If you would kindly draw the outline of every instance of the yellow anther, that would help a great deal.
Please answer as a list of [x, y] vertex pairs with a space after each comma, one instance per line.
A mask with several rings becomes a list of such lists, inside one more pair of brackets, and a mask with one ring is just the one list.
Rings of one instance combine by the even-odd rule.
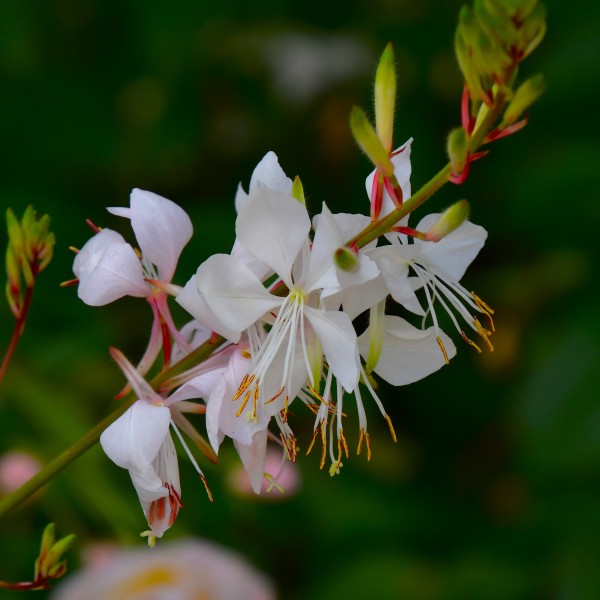
[[444, 358], [446, 364], [449, 364], [449, 360], [447, 352], [442, 341], [439, 335], [436, 339]]
[[481, 352], [481, 350], [479, 346], [469, 338], [468, 338], [464, 332], [465, 331], [461, 331], [461, 335], [464, 340], [470, 345], [476, 349], [480, 354]]
[[349, 458], [349, 454], [348, 445], [345, 437], [343, 433], [343, 430], [339, 430], [339, 438], [340, 440], [346, 456], [346, 458]]
[[488, 336], [493, 333], [483, 328], [477, 318], [474, 318], [474, 324], [479, 334], [484, 340], [490, 352], [494, 350], [493, 346], [489, 340]]
[[285, 386], [281, 388], [277, 394], [263, 404], [267, 405], [273, 402], [282, 394], [285, 389]]
[[237, 412], [236, 413], [236, 417], [239, 417], [242, 413], [245, 407], [249, 400], [251, 394], [251, 390], [248, 390], [245, 395], [243, 400]]
[[359, 434], [359, 439], [357, 447], [357, 455], [360, 455], [362, 450], [363, 441], [364, 441], [365, 434], [364, 430], [360, 427]]
[[[391, 419], [388, 414], [384, 414], [385, 418], [388, 424], [392, 438], [394, 442], [397, 442], [397, 438], [396, 435]], [[368, 437], [367, 439], [367, 444], [368, 442]]]
[[368, 433], [369, 432], [365, 432], [365, 437], [367, 449], [367, 460], [370, 461], [372, 455], [370, 441], [370, 437]]
[[312, 449], [316, 440], [316, 439], [320, 432], [320, 428], [316, 428], [314, 432], [310, 443], [305, 455], [308, 456]]
[[200, 475], [200, 477], [203, 483], [206, 490], [206, 492], [211, 503], [212, 502], [214, 501], [212, 494], [205, 478], [203, 475]]
[[270, 493], [273, 489], [277, 489], [280, 493], [284, 494], [285, 492], [284, 488], [278, 484], [278, 483], [273, 476], [269, 473], [266, 472], [263, 474], [265, 478], [269, 483], [269, 484], [266, 490], [266, 493]]
[[244, 393], [254, 380], [256, 375], [249, 376], [247, 373], [243, 378], [237, 391], [233, 398], [233, 402], [234, 401], [238, 400]]

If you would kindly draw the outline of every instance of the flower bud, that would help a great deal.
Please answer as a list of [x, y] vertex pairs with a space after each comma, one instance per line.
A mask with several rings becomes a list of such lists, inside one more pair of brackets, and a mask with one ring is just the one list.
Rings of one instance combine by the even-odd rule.
[[394, 116], [396, 92], [396, 77], [394, 63], [394, 56], [392, 44], [388, 43], [380, 59], [375, 78], [375, 118], [377, 134], [384, 148], [388, 153], [391, 151], [393, 143], [393, 136]]
[[468, 156], [469, 144], [468, 136], [462, 127], [458, 127], [450, 132], [447, 143], [447, 149], [453, 173], [458, 174], [462, 172], [466, 165]]
[[527, 80], [517, 89], [504, 114], [503, 121], [503, 126], [510, 125], [519, 119], [523, 112], [529, 108], [544, 92], [545, 86], [543, 75], [539, 74]]
[[334, 260], [337, 267], [344, 271], [351, 272], [355, 271], [358, 267], [358, 258], [355, 252], [353, 252], [348, 246], [344, 246], [337, 249], [334, 254]]
[[303, 205], [305, 206], [306, 204], [304, 192], [302, 183], [299, 177], [300, 176], [296, 176], [293, 183], [292, 188], [292, 196]]
[[438, 220], [425, 234], [424, 239], [428, 241], [436, 242], [444, 237], [459, 227], [469, 217], [470, 206], [467, 200], [462, 200], [454, 204], [444, 211]]
[[389, 152], [385, 149], [363, 110], [355, 106], [352, 110], [350, 116], [350, 126], [353, 134], [358, 144], [373, 163], [385, 177], [390, 177], [393, 173], [393, 166], [389, 157]]
[[61, 560], [65, 552], [70, 548], [73, 543], [75, 538], [74, 534], [70, 534], [56, 541], [55, 536], [55, 523], [49, 523], [43, 532], [40, 552], [35, 565], [35, 582], [39, 581], [44, 582], [48, 579], [61, 577], [66, 570], [66, 562]]

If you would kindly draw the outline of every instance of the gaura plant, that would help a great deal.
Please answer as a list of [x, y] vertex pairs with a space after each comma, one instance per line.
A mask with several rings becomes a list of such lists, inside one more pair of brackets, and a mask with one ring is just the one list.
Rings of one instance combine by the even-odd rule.
[[[178, 257], [192, 235], [193, 226], [187, 214], [173, 202], [151, 192], [133, 189], [128, 207], [109, 208], [109, 212], [129, 220], [137, 242], [133, 246], [117, 232], [93, 226], [94, 236], [77, 252], [73, 266], [80, 299], [91, 306], [105, 305], [127, 295], [144, 299], [154, 315], [147, 348], [137, 366], [116, 349], [110, 351], [127, 380], [118, 409], [0, 504], [0, 515], [6, 514], [98, 440], [111, 460], [129, 472], [149, 527], [143, 534], [152, 546], [173, 524], [183, 504], [175, 443], [181, 444], [213, 500], [195, 452], [215, 462], [223, 439], [231, 437], [255, 492], [260, 492], [264, 477], [274, 488], [285, 464], [320, 446], [320, 467], [338, 475], [350, 454], [344, 405], [355, 403], [358, 416], [356, 453], [372, 457], [367, 415], [374, 403], [396, 440], [392, 423], [376, 390], [379, 378], [395, 386], [411, 384], [448, 365], [456, 353], [455, 338], [478, 350], [493, 350], [493, 309], [460, 282], [486, 241], [486, 229], [469, 221], [469, 204], [463, 198], [443, 211], [427, 214], [415, 224], [410, 215], [446, 183], [459, 185], [467, 179], [473, 163], [487, 155], [491, 144], [522, 129], [527, 123], [526, 111], [544, 90], [541, 75], [518, 83], [519, 64], [537, 47], [545, 32], [545, 7], [536, 0], [478, 0], [461, 10], [455, 40], [456, 56], [465, 81], [460, 107], [461, 123], [447, 138], [448, 163], [414, 193], [410, 185], [412, 138], [397, 146], [393, 141], [396, 89], [393, 46], [389, 43], [381, 56], [375, 78], [375, 123], [357, 106], [351, 111], [350, 126], [355, 140], [374, 166], [365, 183], [368, 214], [332, 213], [324, 202], [311, 219], [300, 178], [288, 177], [271, 151], [254, 168], [247, 190], [240, 184], [235, 197], [236, 239], [230, 253], [208, 256], [182, 288], [173, 282]], [[300, 418], [305, 407], [314, 423], [312, 439], [297, 440], [293, 419]], [[281, 469], [265, 473], [265, 456], [269, 443], [281, 447]], [[181, 327], [175, 323], [168, 305], [172, 298], [191, 315]], [[187, 415], [205, 414], [206, 434], [198, 432]], [[353, 322], [360, 316], [368, 317], [368, 327], [358, 335]], [[443, 332], [438, 315], [446, 312], [453, 331]]]

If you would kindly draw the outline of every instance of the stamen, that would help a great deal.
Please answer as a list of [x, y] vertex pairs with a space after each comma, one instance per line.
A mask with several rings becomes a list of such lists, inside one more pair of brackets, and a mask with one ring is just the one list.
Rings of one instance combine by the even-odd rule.
[[307, 456], [309, 455], [313, 447], [317, 437], [318, 436], [320, 432], [320, 428], [316, 428], [313, 434], [311, 441], [307, 450], [305, 454]]
[[327, 438], [326, 429], [326, 423], [324, 419], [321, 424], [321, 430], [322, 452], [320, 464], [320, 469], [323, 469], [326, 461]]
[[390, 415], [385, 414], [384, 416], [388, 424], [393, 441], [395, 444], [397, 441], [397, 439], [395, 431], [390, 417], [388, 416]]
[[200, 477], [203, 483], [208, 497], [210, 502], [214, 501], [212, 493], [203, 474], [200, 474]]
[[151, 531], [148, 530], [140, 533], [140, 537], [144, 537], [148, 538], [148, 545], [151, 549], [155, 547], [157, 538], [156, 537]]
[[348, 445], [345, 437], [342, 430], [340, 430], [338, 436], [339, 434], [339, 439], [341, 440], [342, 446], [343, 447], [346, 458], [349, 458], [349, 454]]
[[239, 387], [237, 391], [232, 400], [234, 401], [238, 400], [251, 384], [255, 380], [255, 375], [250, 376], [247, 374], [245, 374]]
[[479, 346], [469, 338], [466, 336], [465, 332], [461, 330], [460, 333], [463, 339], [470, 345], [476, 349], [478, 353], [481, 353], [481, 350]]
[[239, 417], [242, 413], [245, 407], [248, 402], [252, 392], [248, 390], [245, 395], [241, 405], [236, 413], [236, 417]]
[[285, 492], [284, 488], [280, 485], [278, 483], [276, 479], [269, 473], [266, 472], [263, 474], [265, 478], [269, 483], [269, 484], [266, 490], [266, 493], [270, 493], [273, 489], [277, 489], [280, 493], [284, 494]]
[[474, 323], [478, 333], [484, 340], [490, 352], [494, 350], [494, 348], [490, 341], [488, 337], [492, 332], [489, 331], [483, 328], [477, 318], [474, 318]]
[[285, 389], [285, 386], [283, 386], [275, 396], [274, 396], [269, 400], [263, 403], [266, 405], [267, 405], [273, 402], [282, 394]]
[[370, 437], [368, 432], [365, 432], [365, 437], [367, 449], [367, 460], [370, 461], [372, 455], [370, 441]]
[[446, 365], [447, 364], [449, 364], [449, 358], [443, 343], [440, 337], [436, 337], [436, 338], [438, 345], [440, 348], [444, 357]]

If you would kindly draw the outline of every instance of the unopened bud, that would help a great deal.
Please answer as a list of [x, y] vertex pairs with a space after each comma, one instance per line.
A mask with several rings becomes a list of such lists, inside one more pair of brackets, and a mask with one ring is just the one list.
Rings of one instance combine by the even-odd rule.
[[334, 260], [337, 267], [344, 271], [351, 272], [355, 271], [358, 267], [359, 262], [356, 253], [352, 251], [349, 247], [344, 246], [337, 249], [334, 254]]
[[469, 141], [466, 132], [461, 126], [451, 131], [448, 137], [447, 146], [447, 150], [451, 164], [452, 172], [456, 174], [462, 173], [466, 165], [467, 161], [469, 146]]
[[545, 89], [545, 84], [543, 75], [539, 74], [527, 80], [517, 89], [504, 114], [503, 119], [503, 126], [509, 125], [517, 121], [526, 110], [541, 96]]
[[546, 20], [547, 12], [544, 4], [538, 4], [523, 22], [521, 43], [522, 53], [522, 59], [532, 53], [542, 40], [546, 31]]
[[305, 197], [302, 183], [299, 177], [300, 176], [296, 176], [293, 183], [292, 188], [292, 196], [303, 205], [306, 205]]
[[70, 548], [76, 537], [72, 534], [68, 535], [56, 541], [55, 536], [55, 527], [54, 523], [48, 524], [43, 533], [40, 551], [35, 567], [35, 581], [45, 581], [51, 578], [57, 578], [62, 576], [66, 570], [66, 562], [61, 560], [66, 551]]
[[389, 153], [385, 148], [363, 110], [355, 106], [352, 110], [350, 116], [350, 126], [353, 134], [358, 144], [384, 177], [388, 177], [393, 174], [393, 166], [389, 157]]
[[396, 76], [394, 62], [394, 54], [392, 44], [388, 43], [380, 59], [375, 78], [375, 118], [377, 134], [385, 150], [391, 151], [393, 143], [393, 136], [394, 116], [396, 93]]
[[456, 229], [468, 218], [470, 209], [469, 203], [465, 200], [461, 200], [444, 211], [438, 220], [425, 234], [424, 239], [428, 241], [436, 242], [443, 238]]

